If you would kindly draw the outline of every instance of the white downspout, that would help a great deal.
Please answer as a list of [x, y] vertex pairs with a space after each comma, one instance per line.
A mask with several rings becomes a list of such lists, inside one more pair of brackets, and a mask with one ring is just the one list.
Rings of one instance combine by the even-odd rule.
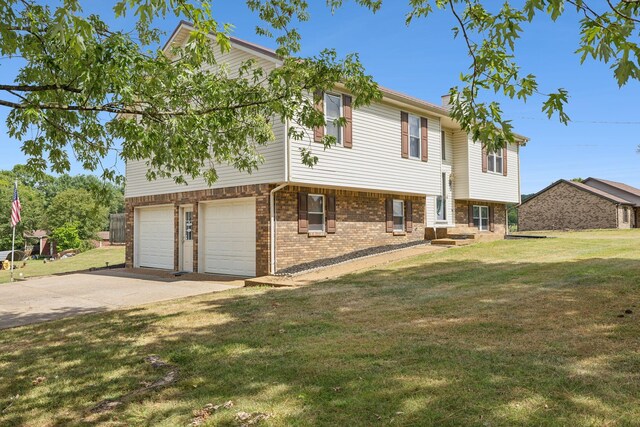
[[276, 220], [275, 197], [275, 193], [288, 185], [290, 181], [290, 160], [289, 155], [290, 149], [289, 145], [290, 143], [288, 134], [289, 128], [289, 120], [285, 119], [285, 145], [284, 149], [285, 153], [285, 182], [279, 185], [270, 191], [270, 204], [269, 202], [270, 210], [270, 259], [269, 274], [276, 274]]

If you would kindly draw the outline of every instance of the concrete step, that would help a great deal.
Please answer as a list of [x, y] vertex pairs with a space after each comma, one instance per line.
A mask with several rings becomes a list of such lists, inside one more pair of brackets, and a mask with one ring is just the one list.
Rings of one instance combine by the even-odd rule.
[[447, 238], [463, 240], [472, 240], [476, 239], [476, 235], [475, 234], [467, 233], [447, 233]]
[[470, 245], [470, 244], [474, 243], [474, 239], [459, 239], [445, 238], [441, 238], [439, 239], [435, 239], [431, 241], [432, 246], [433, 245], [458, 246]]

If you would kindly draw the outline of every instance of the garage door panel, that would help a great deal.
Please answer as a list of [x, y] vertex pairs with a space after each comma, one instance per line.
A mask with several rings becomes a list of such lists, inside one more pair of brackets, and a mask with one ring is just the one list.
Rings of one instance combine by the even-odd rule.
[[146, 208], [137, 210], [138, 220], [138, 231], [136, 234], [137, 241], [135, 243], [137, 255], [137, 265], [140, 267], [145, 267], [165, 269], [173, 269], [174, 243], [173, 207], [158, 207], [156, 208]]
[[204, 205], [204, 237], [204, 271], [211, 273], [248, 276], [255, 276], [255, 244], [256, 240], [255, 199], [239, 199], [231, 201], [218, 201]]

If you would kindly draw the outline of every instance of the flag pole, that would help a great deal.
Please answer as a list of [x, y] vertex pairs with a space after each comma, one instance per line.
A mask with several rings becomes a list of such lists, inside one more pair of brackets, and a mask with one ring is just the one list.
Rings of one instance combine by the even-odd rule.
[[[16, 224], [13, 225], [13, 230], [12, 235], [13, 233], [12, 242], [11, 263], [10, 281], [14, 283], [14, 265], [15, 245], [15, 240]], [[15, 185], [14, 190], [17, 189], [17, 179], [14, 184]]]

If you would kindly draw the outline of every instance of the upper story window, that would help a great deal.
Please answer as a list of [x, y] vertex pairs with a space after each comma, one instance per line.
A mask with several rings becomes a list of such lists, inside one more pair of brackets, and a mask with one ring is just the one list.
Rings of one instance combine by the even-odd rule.
[[446, 157], [446, 136], [445, 131], [441, 131], [441, 155], [442, 160], [447, 160]]
[[493, 172], [501, 174], [503, 173], [503, 157], [502, 150], [496, 150], [498, 151], [488, 153], [487, 158], [487, 169], [489, 172]]
[[419, 117], [411, 115], [409, 115], [409, 157], [412, 158], [421, 159], [421, 121]]
[[404, 202], [403, 200], [393, 200], [393, 232], [405, 232]]
[[325, 232], [325, 214], [324, 203], [325, 205], [324, 195], [308, 194], [308, 230], [311, 232]]
[[342, 116], [342, 96], [335, 94], [325, 93], [324, 100], [325, 111], [324, 111], [326, 122], [326, 135], [335, 137], [337, 145], [342, 145], [342, 128], [334, 122]]

